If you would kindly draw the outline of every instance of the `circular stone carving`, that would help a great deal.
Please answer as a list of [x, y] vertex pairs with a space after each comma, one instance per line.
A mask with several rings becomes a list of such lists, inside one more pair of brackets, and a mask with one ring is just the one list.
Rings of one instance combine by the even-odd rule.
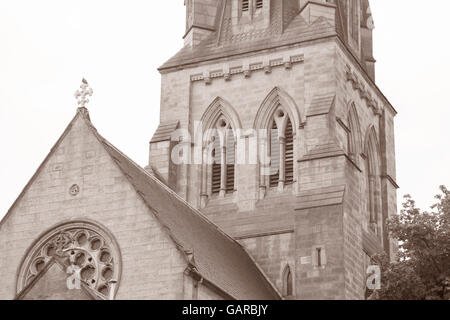
[[95, 225], [89, 222], [71, 222], [56, 227], [42, 236], [33, 246], [28, 252], [22, 264], [18, 279], [17, 288], [18, 294], [42, 271], [50, 260], [54, 259], [61, 263], [67, 268], [71, 266], [75, 266], [79, 268], [82, 283], [94, 291], [100, 298], [107, 299], [114, 295], [117, 291], [121, 273], [121, 260], [119, 248], [117, 244], [110, 233]]
[[69, 191], [70, 195], [74, 196], [78, 195], [80, 191], [80, 187], [76, 184], [75, 184], [71, 186]]

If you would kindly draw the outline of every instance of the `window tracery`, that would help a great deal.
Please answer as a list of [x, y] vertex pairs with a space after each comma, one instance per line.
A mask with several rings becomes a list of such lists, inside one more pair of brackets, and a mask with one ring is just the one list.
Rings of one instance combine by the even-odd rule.
[[43, 236], [36, 243], [28, 252], [22, 265], [18, 280], [17, 293], [19, 293], [32, 282], [52, 259], [56, 259], [68, 268], [78, 268], [81, 282], [102, 298], [109, 299], [117, 292], [117, 287], [121, 272], [121, 267], [120, 254], [118, 246], [110, 234], [99, 227], [91, 223], [83, 222], [75, 222], [62, 225], [54, 229]]

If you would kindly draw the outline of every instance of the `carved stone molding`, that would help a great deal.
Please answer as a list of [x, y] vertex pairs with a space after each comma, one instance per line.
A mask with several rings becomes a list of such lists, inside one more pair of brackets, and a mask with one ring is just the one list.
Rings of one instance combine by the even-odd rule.
[[273, 59], [267, 62], [261, 62], [253, 63], [249, 65], [243, 65], [231, 68], [220, 70], [209, 71], [199, 74], [191, 75], [191, 81], [194, 82], [203, 81], [206, 85], [210, 85], [213, 79], [222, 78], [226, 81], [230, 81], [234, 75], [242, 74], [246, 78], [250, 78], [253, 71], [263, 70], [266, 74], [270, 74], [273, 68], [279, 67], [283, 67], [287, 70], [291, 69], [293, 65], [304, 62], [304, 55], [296, 55], [285, 58]]
[[379, 106], [377, 101], [372, 97], [370, 92], [365, 86], [362, 81], [359, 80], [359, 78], [356, 73], [352, 72], [351, 68], [348, 64], [347, 66], [346, 75], [346, 80], [352, 83], [352, 85], [353, 89], [358, 91], [360, 98], [366, 101], [369, 108], [371, 108], [375, 116], [376, 115], [381, 115], [381, 110]]

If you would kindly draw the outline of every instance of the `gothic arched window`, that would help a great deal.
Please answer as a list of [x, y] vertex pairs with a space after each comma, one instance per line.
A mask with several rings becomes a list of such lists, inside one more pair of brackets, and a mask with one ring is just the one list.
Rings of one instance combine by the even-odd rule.
[[286, 298], [291, 297], [294, 295], [293, 288], [293, 275], [291, 270], [289, 266], [286, 266], [286, 267], [283, 273], [283, 279], [282, 296]]
[[238, 115], [230, 104], [218, 96], [206, 110], [200, 121], [202, 125], [198, 127], [197, 132], [202, 137], [202, 155], [200, 196], [201, 200], [201, 207], [206, 207], [209, 197], [213, 195], [220, 197], [224, 197], [228, 194], [233, 194], [236, 190], [236, 150], [237, 144], [236, 133], [242, 127]]
[[270, 171], [270, 187], [285, 186], [294, 183], [294, 133], [292, 123], [289, 117], [284, 110], [280, 108], [274, 115], [270, 132], [270, 158], [271, 162]]
[[369, 228], [377, 235], [381, 238], [382, 229], [381, 204], [380, 205], [381, 197], [380, 166], [379, 153], [375, 129], [372, 127], [369, 131], [366, 144], [366, 178], [367, 210], [369, 214]]
[[255, 118], [254, 127], [257, 131], [258, 135], [259, 186], [259, 197], [264, 198], [268, 191], [277, 187], [280, 191], [284, 190], [286, 186], [291, 185], [296, 181], [295, 174], [295, 156], [297, 153], [297, 142], [299, 130], [304, 122], [300, 116], [299, 109], [294, 100], [288, 93], [276, 86], [267, 96], [262, 103]]
[[347, 120], [350, 132], [348, 134], [348, 153], [350, 157], [356, 164], [358, 160], [358, 156], [361, 151], [361, 134], [360, 130], [359, 121], [355, 105], [352, 103], [349, 109]]

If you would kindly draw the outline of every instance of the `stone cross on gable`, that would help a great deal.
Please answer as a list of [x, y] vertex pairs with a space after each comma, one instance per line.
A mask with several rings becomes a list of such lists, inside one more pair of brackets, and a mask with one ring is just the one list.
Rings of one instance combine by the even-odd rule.
[[89, 85], [87, 81], [83, 77], [82, 83], [80, 87], [80, 89], [75, 92], [75, 97], [80, 108], [85, 108], [85, 105], [90, 102], [89, 101], [88, 97], [91, 97], [93, 94], [93, 89], [89, 87]]

